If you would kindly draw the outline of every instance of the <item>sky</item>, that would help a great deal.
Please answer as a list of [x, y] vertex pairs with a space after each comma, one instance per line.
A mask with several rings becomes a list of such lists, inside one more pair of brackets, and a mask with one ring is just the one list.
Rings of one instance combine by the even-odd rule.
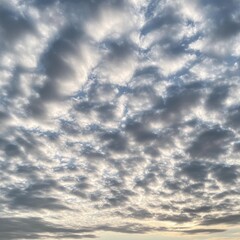
[[93, 239], [108, 240], [240, 240], [240, 60], [240, 0], [20, 0], [0, 0], [0, 240], [56, 240]]

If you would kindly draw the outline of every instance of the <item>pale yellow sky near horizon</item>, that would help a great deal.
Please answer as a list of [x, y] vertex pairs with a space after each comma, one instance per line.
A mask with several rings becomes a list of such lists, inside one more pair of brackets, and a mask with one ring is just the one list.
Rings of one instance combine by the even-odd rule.
[[96, 232], [97, 239], [102, 240], [204, 240], [239, 240], [240, 238], [240, 227], [238, 228], [230, 228], [226, 231], [224, 232], [216, 233], [208, 234], [210, 233], [192, 235], [180, 233], [155, 233], [157, 232], [142, 234], [134, 234], [118, 233], [114, 233]]

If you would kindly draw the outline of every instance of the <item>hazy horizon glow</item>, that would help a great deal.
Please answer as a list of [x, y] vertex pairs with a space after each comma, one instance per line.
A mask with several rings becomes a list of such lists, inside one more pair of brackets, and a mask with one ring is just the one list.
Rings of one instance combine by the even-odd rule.
[[80, 239], [171, 240], [235, 240], [240, 239], [240, 81], [240, 1], [235, 0], [30, 0], [0, 0], [0, 194], [0, 240], [51, 239]]

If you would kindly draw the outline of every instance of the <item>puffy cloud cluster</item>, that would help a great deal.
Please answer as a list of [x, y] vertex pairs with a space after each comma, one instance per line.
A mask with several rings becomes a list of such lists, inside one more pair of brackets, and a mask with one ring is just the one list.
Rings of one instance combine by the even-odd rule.
[[240, 223], [240, 163], [240, 104], [239, 97], [240, 87], [239, 68], [240, 4], [238, 0], [199, 0], [195, 1], [155, 0], [33, 0], [29, 1], [15, 0], [2, 0], [0, 6], [0, 168], [0, 202], [1, 206], [0, 239], [64, 239], [95, 238], [97, 232], [139, 233], [160, 232], [174, 232], [184, 234], [201, 234], [218, 233]]

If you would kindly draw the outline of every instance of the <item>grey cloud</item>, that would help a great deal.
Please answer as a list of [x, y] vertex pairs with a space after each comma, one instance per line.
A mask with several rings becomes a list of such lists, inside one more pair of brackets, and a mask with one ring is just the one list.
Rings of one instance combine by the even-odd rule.
[[115, 132], [109, 133], [108, 132], [103, 134], [102, 133], [101, 137], [100, 137], [102, 141], [107, 141], [107, 149], [117, 152], [121, 152], [126, 150], [127, 146], [127, 138], [122, 135], [121, 133], [117, 132], [113, 133]]
[[217, 179], [221, 182], [230, 184], [234, 184], [237, 179], [239, 175], [238, 167], [234, 166], [220, 165], [218, 165], [213, 168], [213, 173]]
[[147, 8], [145, 14], [145, 18], [148, 19], [152, 17], [152, 15], [153, 17], [156, 10], [157, 10], [159, 5], [161, 2], [161, 1], [152, 0], [148, 2]]
[[146, 35], [154, 31], [156, 31], [165, 26], [169, 26], [177, 24], [182, 20], [176, 14], [176, 13], [171, 7], [164, 9], [163, 14], [158, 14], [160, 15], [153, 18], [146, 23], [141, 30], [141, 34], [144, 35]]
[[[87, 228], [77, 229], [68, 228], [53, 224], [42, 220], [43, 219], [30, 217], [28, 218], [0, 218], [1, 226], [0, 230], [1, 234], [1, 239], [17, 239], [21, 238], [28, 239], [41, 239], [46, 237], [50, 237], [58, 239], [59, 238], [75, 238], [79, 239], [84, 238], [96, 238], [96, 235], [90, 233], [97, 231], [108, 231], [113, 232], [124, 233], [137, 234], [135, 233], [141, 234], [149, 232], [154, 230], [163, 231], [166, 229], [162, 228], [157, 229], [150, 227], [146, 227], [142, 225], [138, 224], [131, 224], [131, 223], [123, 225], [117, 227], [104, 225], [95, 226], [91, 228]], [[55, 235], [49, 235], [51, 234], [57, 234]]]
[[20, 174], [35, 174], [33, 173], [39, 170], [39, 169], [38, 167], [30, 165], [18, 165], [17, 168], [16, 172]]
[[115, 62], [122, 61], [132, 53], [134, 49], [134, 45], [130, 42], [125, 39], [106, 39], [102, 44], [104, 48], [108, 52], [107, 59], [111, 61], [117, 61]]
[[149, 129], [146, 128], [143, 123], [135, 121], [130, 120], [125, 124], [125, 128], [126, 132], [132, 134], [136, 140], [137, 141], [141, 143], [142, 142], [146, 142], [153, 141], [157, 139], [157, 134], [153, 132]]
[[205, 217], [205, 218], [201, 224], [204, 225], [209, 225], [226, 224], [238, 224], [240, 221], [240, 215], [236, 214], [234, 215], [219, 216], [215, 216], [211, 218], [212, 217]]
[[105, 207], [111, 207], [122, 206], [126, 204], [129, 198], [129, 196], [133, 196], [135, 193], [133, 191], [125, 189], [120, 189], [122, 190], [111, 190], [109, 196], [105, 197], [106, 203]]
[[32, 97], [31, 99], [30, 97], [30, 102], [25, 108], [26, 113], [29, 115], [38, 119], [42, 119], [44, 118], [46, 114], [46, 110], [44, 105], [40, 98], [38, 98]]
[[26, 34], [33, 33], [35, 32], [34, 25], [29, 18], [27, 18], [23, 16], [18, 12], [14, 11], [8, 6], [3, 3], [0, 9], [0, 26], [2, 31], [1, 31], [3, 35], [6, 39], [7, 40], [3, 42], [8, 46], [6, 47], [11, 47], [7, 44], [12, 43], [22, 37]]
[[[239, 18], [234, 16], [236, 12], [236, 11], [239, 7], [239, 5], [238, 1], [232, 0], [227, 3], [224, 1], [213, 1], [209, 2], [205, 0], [200, 0], [199, 2], [202, 6], [203, 7], [209, 7], [207, 13], [207, 15], [210, 19], [211, 23], [210, 28], [212, 32], [211, 33], [213, 36], [215, 40], [222, 40], [233, 37], [234, 36], [239, 32], [240, 28]], [[224, 14], [224, 18], [222, 17]]]
[[220, 193], [215, 195], [214, 198], [215, 199], [225, 199], [223, 198], [234, 196], [232, 197], [237, 196], [240, 194], [238, 191], [234, 190], [227, 190], [229, 191], [224, 191]]
[[148, 189], [149, 185], [150, 185], [156, 181], [156, 177], [155, 174], [150, 172], [151, 173], [148, 173], [142, 177], [137, 177], [135, 181], [136, 183], [135, 187], [136, 185], [136, 187], [140, 187], [146, 190], [147, 192], [149, 188]]
[[[17, 65], [12, 71], [12, 75], [11, 80], [9, 85], [5, 88], [8, 94], [9, 98], [15, 98], [23, 95], [23, 88], [22, 88], [20, 79], [21, 75], [29, 72], [28, 70], [23, 67], [19, 65]], [[11, 101], [10, 100], [8, 104], [11, 105]]]
[[161, 113], [160, 118], [161, 119], [166, 122], [170, 123], [175, 124], [181, 121], [184, 114], [190, 110], [190, 109], [198, 104], [201, 96], [201, 87], [200, 90], [198, 85], [196, 85], [196, 88], [192, 83], [192, 87], [191, 85], [187, 86], [184, 88], [179, 88], [175, 85], [171, 86], [168, 90], [168, 96], [164, 103], [162, 115]]
[[227, 98], [229, 93], [229, 88], [230, 87], [222, 85], [224, 86], [218, 86], [214, 88], [208, 97], [207, 101], [206, 102], [207, 107], [212, 110], [216, 110], [224, 107], [224, 102]]
[[[57, 184], [55, 181], [49, 180], [50, 181], [46, 180], [47, 181], [39, 182], [35, 183], [28, 186], [27, 188], [23, 189], [14, 188], [9, 190], [7, 190], [6, 196], [9, 200], [9, 205], [10, 203], [11, 208], [27, 208], [35, 210], [44, 209], [52, 209], [59, 210], [70, 209], [60, 203], [59, 199], [55, 198], [56, 197], [51, 197], [51, 190], [56, 189], [61, 189]], [[46, 196], [42, 195], [44, 194], [48, 194]]]
[[82, 113], [87, 113], [96, 112], [98, 116], [99, 120], [104, 121], [108, 121], [115, 120], [117, 108], [116, 109], [116, 105], [109, 103], [104, 103], [88, 102], [82, 101], [78, 103], [73, 107], [76, 109], [76, 110]]
[[[49, 1], [45, 0], [33, 0], [32, 3], [35, 6], [40, 9], [48, 7], [53, 5], [57, 3], [59, 3], [66, 9], [73, 11], [75, 7], [82, 7], [81, 12], [85, 14], [83, 15], [88, 17], [97, 13], [100, 7], [106, 3], [111, 4], [113, 8], [114, 7], [120, 7], [124, 4], [114, 0], [113, 1], [109, 0], [105, 1], [104, 0], [94, 1], [87, 1], [87, 2], [83, 0], [53, 0]], [[69, 12], [67, 12], [66, 14], [68, 17]]]
[[109, 178], [105, 179], [106, 183], [107, 186], [112, 187], [120, 187], [124, 184], [123, 183], [120, 178], [116, 177], [117, 178]]
[[238, 129], [240, 125], [239, 126], [240, 114], [240, 110], [238, 106], [235, 106], [230, 109], [229, 110], [228, 116], [227, 119], [227, 123], [232, 127], [235, 129]]
[[145, 153], [153, 157], [156, 157], [160, 155], [158, 154], [160, 154], [158, 149], [156, 148], [153, 147], [155, 146], [149, 146], [151, 147], [146, 147], [144, 151]]
[[58, 199], [53, 197], [43, 197], [31, 196], [24, 194], [18, 195], [20, 196], [15, 197], [11, 204], [11, 207], [14, 208], [18, 208], [31, 209], [36, 210], [43, 209], [60, 210], [65, 210], [69, 208], [65, 206], [61, 204], [60, 204]]
[[184, 233], [189, 234], [202, 234], [206, 233], [206, 234], [210, 233], [211, 234], [216, 233], [220, 233], [226, 231], [225, 229], [211, 229], [205, 228], [207, 229], [199, 229], [187, 230], [183, 231]]
[[237, 20], [234, 19], [229, 16], [223, 20], [221, 20], [218, 26], [217, 28], [216, 26], [215, 32], [216, 36], [225, 39], [223, 38], [228, 38], [234, 36], [238, 33], [239, 33], [240, 29], [240, 23], [239, 19]]
[[200, 162], [194, 161], [195, 162], [191, 162], [182, 166], [180, 166], [180, 170], [181, 169], [179, 174], [182, 175], [184, 175], [188, 177], [193, 180], [198, 181], [204, 181], [206, 178], [208, 173], [208, 169], [207, 168], [204, 164]]
[[87, 90], [87, 95], [90, 101], [87, 102], [94, 102], [92, 103], [101, 102], [106, 102], [106, 99], [114, 99], [116, 96], [118, 92], [118, 86], [115, 85], [110, 83], [111, 84], [105, 83], [99, 83], [98, 81], [94, 81], [89, 87], [88, 92]]
[[154, 215], [152, 214], [148, 211], [144, 209], [136, 210], [132, 208], [128, 209], [133, 212], [130, 214], [130, 218], [131, 217], [139, 219], [150, 218]]
[[156, 230], [163, 231], [165, 230], [165, 228], [161, 228], [157, 229], [152, 227], [148, 227], [140, 224], [134, 224], [130, 223], [120, 226], [116, 227], [106, 226], [103, 225], [98, 227], [97, 229], [105, 231], [109, 231], [123, 233], [138, 234], [142, 234]]
[[166, 38], [168, 39], [164, 39], [164, 41], [162, 41], [164, 51], [167, 55], [171, 57], [180, 56], [186, 53], [187, 51], [187, 45], [183, 42], [179, 42], [175, 40], [175, 41], [171, 39]]
[[80, 34], [77, 29], [70, 27], [66, 27], [60, 34], [59, 38], [53, 41], [53, 42], [46, 51], [42, 58], [42, 63], [45, 69], [47, 76], [48, 76], [52, 79], [59, 78], [59, 77], [63, 78], [73, 73], [70, 66], [65, 62], [64, 61], [64, 57], [65, 57], [72, 54], [76, 54], [76, 45], [77, 41], [81, 35]]
[[202, 182], [198, 182], [193, 184], [188, 184], [183, 188], [183, 192], [186, 194], [188, 194], [192, 196], [195, 196], [197, 198], [201, 197], [204, 193], [204, 183], [205, 183], [203, 180]]
[[97, 113], [98, 111], [99, 118], [103, 121], [108, 121], [114, 119], [115, 115], [115, 109], [116, 111], [115, 107], [116, 108], [113, 104], [106, 103], [102, 105], [101, 105], [97, 107], [96, 108]]
[[212, 206], [200, 206], [202, 207], [192, 208], [194, 209], [189, 208], [185, 208], [184, 211], [185, 212], [194, 214], [195, 213], [202, 213], [211, 211], [213, 208]]
[[[72, 238], [74, 232], [75, 234], [80, 233], [78, 234], [91, 232], [91, 230], [85, 229], [79, 230], [68, 228], [67, 228], [50, 223], [42, 220], [42, 219], [34, 217], [24, 218], [19, 218], [14, 217], [12, 218], [1, 218], [0, 221], [1, 224], [0, 231], [1, 234], [0, 239], [40, 239], [45, 238], [46, 234], [49, 238], [51, 233], [57, 234], [57, 235], [53, 236], [53, 238], [58, 238], [58, 235], [64, 234], [65, 235], [62, 235], [63, 238]], [[83, 238], [93, 238], [96, 236], [89, 234], [85, 234], [83, 235], [75, 235], [76, 237]], [[73, 233], [71, 234], [68, 233]]]
[[158, 220], [163, 221], [167, 221], [179, 223], [189, 222], [193, 219], [185, 214], [180, 214], [178, 215], [160, 215], [158, 218]]
[[21, 153], [20, 152], [20, 151], [18, 146], [14, 144], [8, 144], [4, 147], [6, 148], [4, 149], [7, 156], [12, 157], [16, 156]]
[[233, 151], [235, 152], [239, 152], [240, 148], [240, 143], [239, 142], [235, 142], [233, 146]]
[[116, 214], [122, 217], [127, 218], [125, 217], [129, 218], [142, 219], [151, 218], [155, 215], [149, 212], [149, 211], [145, 209], [129, 207], [130, 208], [128, 208], [122, 212], [118, 211], [117, 213], [116, 211]]
[[176, 181], [165, 181], [164, 186], [168, 189], [175, 191], [181, 190], [181, 183]]
[[217, 158], [226, 152], [226, 145], [230, 142], [231, 138], [233, 135], [230, 131], [219, 128], [213, 128], [201, 133], [192, 144], [192, 145], [188, 150], [189, 153], [192, 157], [197, 158]]
[[46, 7], [50, 5], [52, 5], [58, 1], [59, 0], [51, 0], [53, 1], [44, 0], [40, 1], [42, 0], [34, 0], [33, 3], [35, 6], [40, 7]]
[[94, 104], [87, 101], [83, 101], [74, 105], [74, 109], [77, 111], [85, 113], [89, 113], [94, 105]]
[[147, 77], [148, 75], [153, 76], [157, 80], [161, 79], [161, 77], [158, 67], [154, 66], [150, 66], [152, 65], [142, 68], [136, 70], [133, 77], [137, 78], [138, 77]]
[[9, 118], [9, 114], [6, 113], [2, 111], [0, 111], [0, 118], [1, 120], [5, 120]]
[[[68, 27], [62, 31], [59, 38], [57, 39], [51, 44], [43, 55], [41, 60], [41, 64], [44, 69], [45, 73], [48, 78], [44, 84], [36, 90], [40, 96], [40, 100], [47, 101], [55, 100], [63, 98], [59, 92], [58, 81], [67, 81], [65, 79], [75, 75], [74, 69], [70, 65], [64, 58], [77, 54], [76, 44], [79, 39], [81, 35], [78, 30], [72, 27]], [[41, 102], [37, 101], [38, 104], [41, 104]]]
[[67, 133], [68, 134], [70, 134], [75, 135], [80, 133], [80, 127], [76, 122], [72, 121], [70, 121], [60, 120], [60, 126], [61, 130]]

